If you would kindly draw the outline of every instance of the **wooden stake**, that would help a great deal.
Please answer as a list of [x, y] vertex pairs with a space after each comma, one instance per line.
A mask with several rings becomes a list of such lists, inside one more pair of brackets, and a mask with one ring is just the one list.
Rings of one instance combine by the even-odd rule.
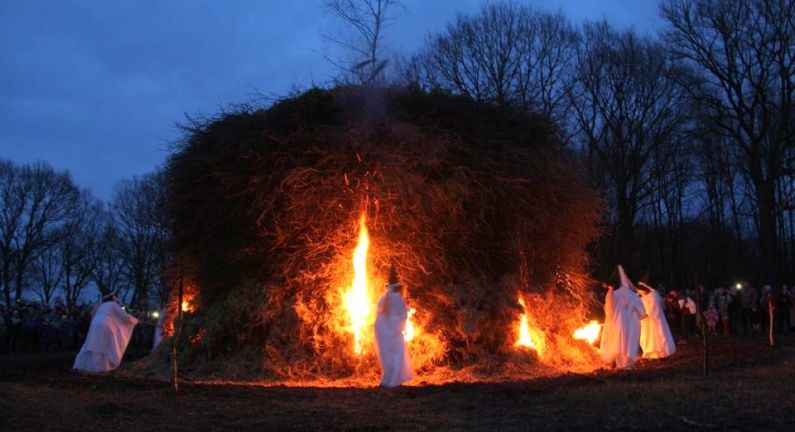
[[709, 335], [707, 330], [706, 321], [701, 307], [702, 301], [702, 287], [698, 285], [696, 289], [697, 317], [697, 323], [701, 321], [701, 329], [703, 344], [703, 360], [702, 369], [704, 375], [709, 375]]
[[[770, 308], [769, 298], [765, 302], [765, 306], [768, 310], [769, 320], [769, 342], [771, 347], [775, 346], [775, 336], [774, 329], [775, 321], [775, 309]], [[768, 294], [771, 295], [773, 294]]]

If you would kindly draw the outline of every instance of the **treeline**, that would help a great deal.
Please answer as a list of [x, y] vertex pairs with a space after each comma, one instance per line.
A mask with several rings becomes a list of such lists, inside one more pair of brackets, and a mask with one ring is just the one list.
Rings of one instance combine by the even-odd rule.
[[[511, 3], [489, 3], [473, 16], [459, 15], [414, 54], [394, 62], [390, 82], [471, 97], [488, 103], [542, 114], [555, 124], [561, 141], [580, 156], [580, 164], [569, 169], [586, 170], [606, 201], [603, 238], [593, 249], [596, 277], [608, 278], [616, 262], [626, 264], [636, 276], [672, 287], [705, 284], [715, 286], [741, 280], [760, 284], [795, 283], [795, 0], [663, 0], [659, 11], [666, 25], [653, 37], [597, 21], [576, 26], [563, 15]], [[162, 212], [165, 187], [161, 173], [120, 182], [110, 203], [103, 203], [75, 186], [69, 176], [43, 164], [21, 165], [0, 161], [0, 280], [4, 302], [11, 303], [28, 290], [47, 303], [61, 290], [67, 300], [77, 300], [89, 285], [104, 291], [119, 290], [134, 306], [163, 296], [167, 286], [162, 272], [169, 258], [167, 225]], [[395, 0], [360, 0], [349, 2], [331, 2], [365, 49], [356, 51], [348, 77], [366, 83], [384, 80], [385, 62], [378, 46]]]
[[582, 167], [603, 192], [609, 210], [604, 219], [606, 236], [594, 251], [598, 276], [607, 277], [616, 262], [623, 262], [655, 283], [677, 286], [700, 284], [723, 285], [739, 278], [756, 283], [784, 283], [795, 281], [795, 115], [795, 1], [784, 0], [719, 1], [715, 0], [663, 0], [659, 7], [666, 26], [657, 36], [646, 36], [631, 30], [617, 30], [604, 21], [575, 26], [564, 15], [515, 4], [487, 4], [476, 15], [458, 17], [443, 31], [430, 37], [420, 51], [397, 62], [397, 81], [426, 89], [464, 95], [486, 102], [541, 113], [558, 125], [561, 140], [581, 154]]
[[32, 296], [46, 304], [51, 304], [57, 298], [78, 304], [82, 300], [96, 300], [99, 292], [117, 291], [131, 304], [137, 307], [159, 303], [167, 288], [162, 270], [168, 257], [168, 233], [161, 209], [165, 190], [162, 175], [154, 174], [122, 181], [116, 187], [114, 196], [107, 204], [76, 186], [67, 172], [58, 172], [45, 163], [19, 165], [0, 159], [0, 268], [3, 302], [9, 304]]

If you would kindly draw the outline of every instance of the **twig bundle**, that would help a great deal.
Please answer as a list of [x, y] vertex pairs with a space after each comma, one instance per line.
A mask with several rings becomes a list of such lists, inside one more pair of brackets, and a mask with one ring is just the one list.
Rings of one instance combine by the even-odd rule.
[[372, 349], [359, 358], [351, 352], [341, 297], [353, 278], [352, 252], [356, 244], [359, 214], [366, 214], [371, 241], [369, 260], [375, 302], [390, 264], [396, 264], [421, 331], [410, 345], [416, 370], [431, 377], [440, 367], [460, 368], [517, 355], [513, 346], [519, 293], [528, 298], [528, 309], [538, 325], [548, 331], [551, 349], [567, 355], [568, 362], [586, 361], [588, 348], [555, 339], [585, 321], [591, 301], [586, 278], [587, 246], [594, 238], [601, 205], [595, 193], [585, 184], [571, 156], [555, 140], [550, 125], [541, 118], [500, 110], [462, 98], [403, 89], [340, 88], [333, 90], [313, 90], [263, 110], [244, 110], [189, 127], [186, 140], [169, 162], [170, 208], [177, 251], [196, 265], [190, 278], [199, 286], [202, 307], [185, 317], [185, 349], [183, 369], [198, 375], [215, 375], [230, 378], [269, 378], [292, 381], [371, 377], [379, 372]]

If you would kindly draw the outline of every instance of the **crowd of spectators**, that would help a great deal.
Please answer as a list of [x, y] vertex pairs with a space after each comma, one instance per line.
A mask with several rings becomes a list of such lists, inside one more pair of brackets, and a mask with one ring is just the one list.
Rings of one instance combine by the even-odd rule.
[[665, 298], [666, 314], [672, 330], [683, 340], [697, 333], [704, 324], [710, 333], [727, 336], [734, 335], [772, 334], [795, 331], [795, 287], [791, 288], [785, 285], [778, 287], [767, 285], [760, 287], [738, 284], [730, 288], [718, 287], [710, 290], [700, 286], [695, 290], [672, 290], [667, 292]]
[[[64, 303], [60, 300], [56, 300], [54, 305], [43, 305], [38, 302], [16, 302], [9, 307], [0, 303], [0, 355], [11, 354], [22, 354], [61, 351], [78, 351], [84, 341], [90, 325], [93, 304]], [[129, 346], [143, 348], [150, 347], [152, 342], [152, 326], [137, 326]], [[130, 312], [141, 320], [148, 319], [146, 312], [137, 312]]]

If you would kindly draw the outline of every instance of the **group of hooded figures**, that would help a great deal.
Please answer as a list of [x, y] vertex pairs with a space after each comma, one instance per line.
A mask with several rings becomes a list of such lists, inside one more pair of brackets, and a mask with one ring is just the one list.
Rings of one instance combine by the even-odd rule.
[[603, 361], [618, 368], [631, 369], [641, 350], [643, 358], [656, 359], [668, 357], [675, 352], [676, 346], [664, 313], [662, 297], [657, 290], [640, 281], [637, 289], [626, 275], [623, 268], [619, 264], [618, 269], [621, 283], [619, 288], [608, 287], [604, 306], [605, 316], [599, 352]]
[[[605, 302], [605, 321], [602, 331], [600, 354], [603, 360], [620, 368], [631, 368], [641, 349], [644, 358], [664, 358], [674, 353], [676, 348], [663, 309], [662, 299], [657, 291], [641, 282], [641, 288], [636, 288], [625, 275], [623, 268], [619, 266], [621, 285], [617, 290], [609, 287]], [[408, 317], [407, 305], [401, 293], [402, 286], [392, 268], [386, 290], [377, 303], [377, 314], [374, 326], [377, 356], [382, 370], [381, 385], [387, 387], [399, 386], [411, 379], [413, 374], [410, 358], [403, 334]], [[103, 302], [95, 308], [87, 338], [75, 360], [73, 368], [80, 371], [92, 373], [111, 372], [119, 366], [133, 331], [139, 320], [129, 314], [121, 307], [115, 294], [103, 296]], [[155, 332], [155, 348], [162, 337], [161, 327], [165, 312], [163, 310]]]

